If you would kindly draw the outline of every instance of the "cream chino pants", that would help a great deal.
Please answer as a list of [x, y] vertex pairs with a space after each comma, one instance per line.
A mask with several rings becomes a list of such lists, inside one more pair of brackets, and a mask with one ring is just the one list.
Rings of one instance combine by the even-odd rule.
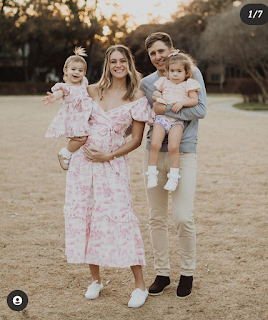
[[[173, 218], [177, 232], [180, 252], [181, 266], [180, 274], [186, 276], [192, 276], [195, 270], [196, 236], [193, 214], [195, 187], [196, 183], [197, 161], [196, 154], [192, 153], [180, 153], [180, 173], [181, 177], [177, 189], [171, 193], [172, 197], [172, 204]], [[163, 188], [167, 181], [167, 174], [170, 168], [169, 163], [169, 152], [160, 152], [157, 167], [158, 173], [158, 186], [154, 188], [146, 189], [147, 193], [147, 199], [149, 207], [149, 227], [154, 256], [154, 266], [157, 271], [157, 275], [165, 276], [169, 276], [170, 272], [168, 227], [167, 223], [168, 213], [168, 192]], [[148, 163], [149, 150], [146, 150], [144, 160], [144, 173], [147, 171]], [[147, 185], [147, 177], [144, 175], [146, 183]]]

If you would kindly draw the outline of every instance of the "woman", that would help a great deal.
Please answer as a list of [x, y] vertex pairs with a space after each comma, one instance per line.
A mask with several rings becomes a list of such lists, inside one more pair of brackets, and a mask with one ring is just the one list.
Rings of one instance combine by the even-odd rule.
[[[83, 148], [73, 154], [68, 171], [66, 185], [66, 200], [64, 208], [66, 227], [66, 249], [67, 261], [71, 263], [88, 263], [93, 280], [85, 295], [89, 299], [96, 299], [103, 288], [99, 271], [99, 266], [120, 267], [131, 267], [135, 280], [135, 288], [128, 303], [128, 307], [139, 307], [144, 304], [148, 294], [143, 278], [142, 268], [145, 264], [143, 244], [138, 224], [138, 220], [133, 213], [130, 190], [128, 153], [140, 146], [143, 137], [144, 123], [153, 120], [151, 110], [146, 97], [138, 88], [140, 77], [136, 70], [130, 50], [121, 44], [107, 48], [102, 75], [99, 83], [88, 86], [88, 92], [93, 101], [92, 115], [89, 122], [90, 134]], [[132, 138], [129, 142], [125, 142], [125, 131], [132, 123]]]

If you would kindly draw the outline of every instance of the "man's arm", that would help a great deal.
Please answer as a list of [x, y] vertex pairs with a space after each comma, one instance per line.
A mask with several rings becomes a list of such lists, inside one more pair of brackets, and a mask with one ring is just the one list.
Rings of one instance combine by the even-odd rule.
[[180, 119], [186, 121], [188, 121], [196, 119], [201, 119], [205, 117], [206, 113], [206, 91], [205, 86], [202, 75], [199, 69], [198, 68], [194, 68], [194, 78], [199, 82], [201, 86], [201, 90], [198, 94], [198, 103], [196, 106], [192, 107], [183, 108], [177, 113], [173, 113], [171, 110], [172, 106], [168, 105], [165, 110], [164, 112], [159, 111], [165, 107], [164, 105], [158, 107], [158, 106], [154, 104], [154, 110], [158, 115], [158, 111], [160, 112], [159, 114], [165, 114], [165, 115], [173, 118]]

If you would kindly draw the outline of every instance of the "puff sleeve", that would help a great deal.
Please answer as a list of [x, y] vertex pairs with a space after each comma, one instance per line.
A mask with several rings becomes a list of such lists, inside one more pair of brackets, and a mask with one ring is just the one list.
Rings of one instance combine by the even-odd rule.
[[87, 88], [89, 84], [88, 83], [88, 79], [84, 76], [82, 81], [83, 85]]
[[56, 83], [51, 89], [51, 90], [54, 94], [55, 91], [62, 90], [64, 94], [64, 96], [69, 94], [70, 93], [70, 89], [68, 85], [65, 83]]
[[195, 91], [199, 92], [201, 90], [201, 86], [197, 80], [190, 78], [187, 81], [186, 85], [187, 89], [187, 92], [191, 91]]
[[155, 88], [159, 91], [162, 92], [164, 87], [164, 83], [166, 79], [165, 77], [160, 77], [154, 84]]
[[155, 117], [155, 113], [151, 108], [149, 103], [146, 97], [145, 96], [141, 98], [136, 100], [135, 102], [136, 102], [133, 106], [130, 111], [131, 113], [132, 119], [137, 121], [144, 122], [151, 124], [154, 122]]

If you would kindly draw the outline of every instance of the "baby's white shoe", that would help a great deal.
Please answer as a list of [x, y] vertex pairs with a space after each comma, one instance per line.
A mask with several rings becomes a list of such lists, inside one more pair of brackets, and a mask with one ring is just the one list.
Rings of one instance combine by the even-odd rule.
[[73, 153], [70, 153], [67, 149], [67, 153], [66, 150], [66, 148], [62, 148], [58, 154], [58, 157], [60, 165], [61, 166], [63, 170], [68, 170], [69, 164], [71, 157], [72, 156], [67, 156], [66, 153], [72, 154]]
[[128, 307], [132, 308], [136, 308], [142, 306], [145, 302], [148, 296], [148, 292], [146, 288], [144, 291], [139, 288], [137, 288], [132, 292], [131, 297], [128, 303]]
[[85, 298], [90, 299], [95, 299], [99, 297], [99, 294], [102, 289], [103, 291], [103, 284], [98, 284], [98, 280], [95, 280], [88, 288], [86, 293], [85, 294]]
[[156, 99], [157, 102], [161, 103], [166, 105], [167, 104], [164, 99], [159, 97], [159, 98]]
[[179, 175], [171, 175], [169, 172], [167, 175], [169, 179], [168, 180], [164, 187], [165, 190], [171, 191], [175, 191], [178, 185], [178, 180], [182, 177], [178, 174]]
[[157, 186], [158, 179], [157, 174], [158, 176], [158, 171], [152, 171], [154, 172], [148, 171], [145, 173], [147, 177], [147, 188], [152, 188]]

